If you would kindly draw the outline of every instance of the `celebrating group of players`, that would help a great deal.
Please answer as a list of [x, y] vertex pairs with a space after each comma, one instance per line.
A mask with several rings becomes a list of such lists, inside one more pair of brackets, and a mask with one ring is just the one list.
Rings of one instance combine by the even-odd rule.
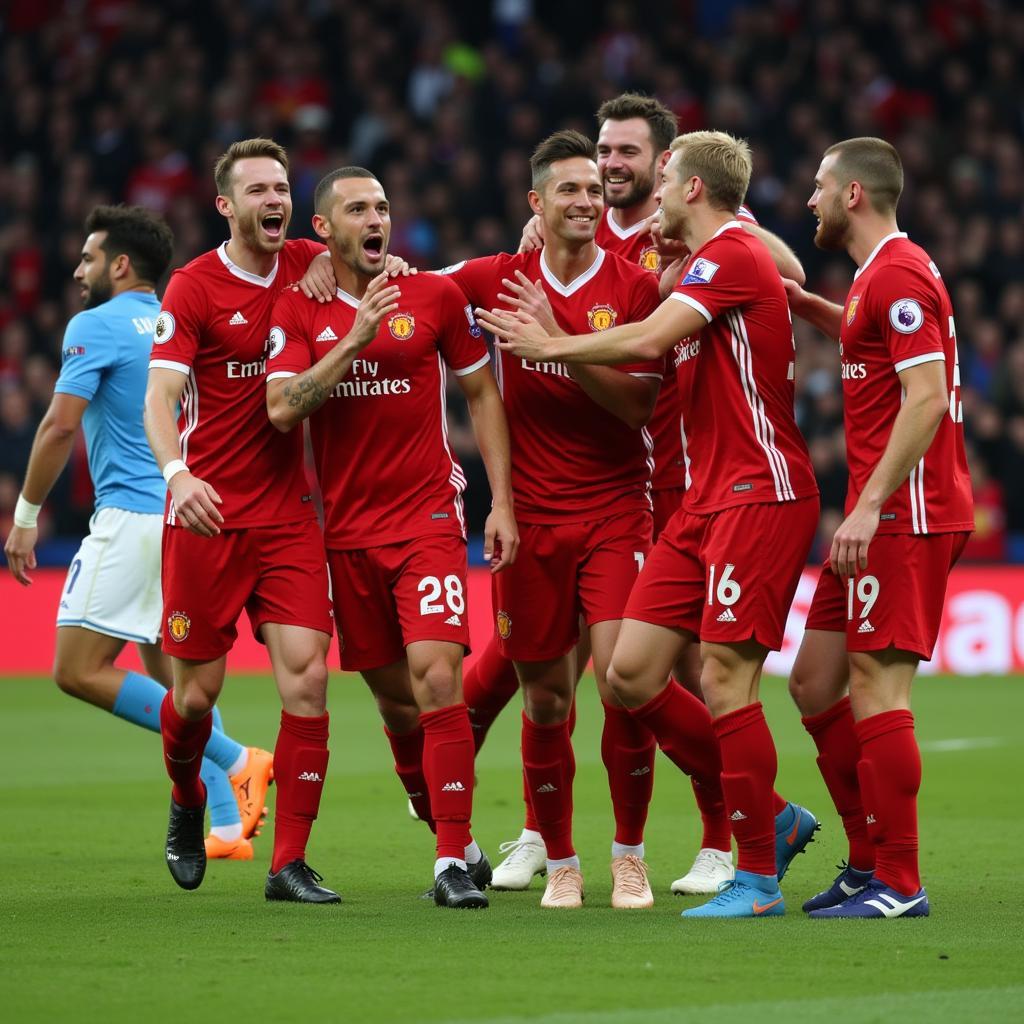
[[[172, 797], [165, 858], [176, 883], [190, 890], [202, 882], [208, 856], [229, 855], [203, 836], [205, 808], [222, 780], [202, 767], [220, 750], [219, 772], [232, 781], [242, 820], [218, 834], [234, 850], [259, 826], [271, 759], [224, 736], [215, 709], [242, 607], [269, 654], [283, 705], [272, 770], [278, 791], [267, 899], [339, 903], [304, 857], [328, 766], [327, 647], [336, 627], [343, 668], [361, 673], [375, 697], [409, 803], [436, 835], [433, 899], [442, 907], [487, 907], [485, 888], [520, 889], [545, 872], [544, 908], [582, 907], [585, 886], [572, 835], [574, 689], [591, 654], [605, 716], [601, 746], [615, 817], [612, 906], [651, 907], [643, 840], [657, 746], [690, 777], [704, 827], [700, 852], [672, 890], [713, 896], [683, 917], [761, 917], [785, 912], [779, 880], [819, 827], [812, 813], [775, 793], [775, 746], [756, 696], [765, 654], [781, 646], [786, 617], [818, 525], [818, 488], [794, 415], [793, 311], [840, 342], [850, 480], [846, 515], [822, 570], [790, 686], [850, 843], [849, 860], [830, 887], [803, 905], [813, 917], [925, 916], [930, 908], [918, 874], [916, 800], [921, 773], [909, 697], [916, 664], [933, 650], [948, 574], [973, 526], [951, 306], [936, 266], [895, 227], [902, 172], [897, 152], [881, 139], [848, 139], [825, 152], [810, 202], [820, 247], [847, 250], [859, 268], [844, 308], [804, 291], [797, 258], [743, 206], [752, 168], [747, 144], [717, 131], [676, 136], [674, 115], [653, 98], [625, 94], [601, 106], [597, 145], [576, 131], [556, 132], [532, 156], [531, 220], [519, 254], [486, 256], [419, 275], [387, 253], [391, 227], [386, 191], [370, 171], [350, 166], [329, 173], [316, 188], [313, 241], [285, 241], [291, 213], [286, 152], [266, 138], [234, 143], [216, 164], [217, 208], [230, 224], [230, 240], [173, 274], [157, 316], [153, 285], [165, 268], [95, 224], [85, 246], [124, 322], [154, 316], [144, 426], [170, 495], [162, 525], [162, 612], [127, 630], [124, 576], [112, 610], [72, 609], [86, 558], [70, 571], [58, 631], [107, 633], [115, 655], [125, 640], [161, 641], [173, 669], [172, 689], [104, 662], [105, 700], [73, 691], [119, 714], [143, 701], [152, 718], [154, 688]], [[494, 635], [462, 682], [462, 658], [469, 646], [464, 477], [446, 436], [446, 367], [464, 391], [494, 500], [484, 537], [493, 578]], [[494, 872], [470, 832], [475, 755], [497, 713], [521, 688], [525, 828]], [[34, 519], [50, 485], [38, 439], [6, 553], [17, 577], [33, 566]], [[321, 531], [304, 473], [301, 423], [307, 417], [325, 512]], [[71, 345], [69, 325], [62, 382], [93, 342]], [[88, 571], [112, 578], [96, 557]], [[117, 215], [156, 223], [140, 210]]]

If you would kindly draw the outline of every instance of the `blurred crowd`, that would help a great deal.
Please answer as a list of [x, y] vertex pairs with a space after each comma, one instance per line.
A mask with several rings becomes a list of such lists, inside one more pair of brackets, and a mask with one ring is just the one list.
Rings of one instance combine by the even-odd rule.
[[[647, 0], [644, 5], [616, 0], [359, 0], [164, 0], [158, 5], [119, 0], [6, 0], [2, 9], [0, 110], [0, 532], [6, 533], [36, 426], [51, 397], [64, 323], [81, 305], [73, 280], [85, 215], [98, 201], [139, 203], [163, 212], [176, 232], [176, 266], [219, 243], [227, 234], [213, 204], [212, 166], [217, 155], [235, 138], [267, 134], [288, 146], [295, 207], [291, 236], [307, 235], [313, 189], [324, 172], [341, 164], [363, 164], [381, 176], [393, 208], [392, 250], [423, 268], [516, 247], [528, 211], [529, 153], [542, 136], [561, 126], [597, 133], [593, 115], [600, 102], [627, 89], [654, 93], [677, 113], [681, 132], [711, 126], [748, 138], [755, 156], [749, 203], [762, 223], [786, 239], [804, 262], [810, 287], [842, 302], [855, 269], [846, 256], [815, 251], [812, 219], [805, 207], [821, 152], [840, 137], [881, 134], [899, 147], [908, 179], [899, 214], [902, 229], [931, 252], [954, 299], [964, 408], [978, 509], [973, 557], [1024, 560], [1024, 8], [1010, 0], [850, 0]], [[846, 488], [837, 346], [798, 322], [798, 412], [822, 486], [824, 538], [838, 522]], [[47, 529], [56, 535], [82, 532], [91, 497], [83, 452], [78, 452], [48, 506]], [[486, 484], [463, 413], [453, 404], [452, 434], [470, 476], [469, 519], [479, 530], [488, 507]]]

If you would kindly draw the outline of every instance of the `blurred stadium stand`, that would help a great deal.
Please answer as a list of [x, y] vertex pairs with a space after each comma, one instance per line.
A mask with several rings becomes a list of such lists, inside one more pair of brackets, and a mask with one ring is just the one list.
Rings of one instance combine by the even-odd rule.
[[[978, 516], [973, 558], [1024, 560], [1024, 9], [1008, 0], [962, 0], [958, 2], [650, 0], [642, 4], [593, 0], [360, 0], [164, 0], [159, 4], [111, 0], [0, 1], [0, 126], [0, 534], [6, 535], [35, 428], [51, 396], [64, 323], [80, 306], [70, 275], [77, 262], [84, 216], [96, 202], [134, 201], [163, 211], [177, 234], [176, 266], [220, 242], [226, 233], [213, 205], [212, 164], [225, 145], [240, 137], [271, 134], [290, 149], [295, 207], [291, 236], [307, 235], [313, 188], [324, 171], [349, 162], [367, 165], [382, 177], [393, 207], [392, 250], [425, 268], [516, 246], [527, 211], [528, 155], [539, 138], [561, 126], [595, 132], [593, 112], [602, 100], [629, 88], [653, 93], [678, 112], [681, 130], [718, 127], [750, 139], [756, 159], [749, 204], [801, 256], [812, 288], [842, 301], [854, 270], [846, 255], [816, 252], [806, 202], [823, 148], [843, 137], [881, 134], [900, 148], [909, 181], [900, 209], [901, 227], [932, 253], [953, 296]], [[835, 344], [797, 323], [799, 420], [810, 445], [824, 495], [823, 537], [836, 526], [845, 488], [838, 363]], [[83, 448], [79, 448], [40, 521], [51, 541], [40, 554], [49, 562], [66, 561], [89, 516], [91, 496]], [[452, 434], [470, 479], [469, 520], [480, 529], [488, 506], [486, 483], [464, 414], [454, 403]]]

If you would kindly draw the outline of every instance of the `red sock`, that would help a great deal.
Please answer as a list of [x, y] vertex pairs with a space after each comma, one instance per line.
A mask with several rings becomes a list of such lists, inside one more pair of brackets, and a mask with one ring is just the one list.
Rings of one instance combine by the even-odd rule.
[[737, 869], [761, 875], [772, 876], [776, 875], [775, 830], [772, 795], [777, 768], [776, 752], [760, 701], [716, 718], [713, 724], [720, 743], [722, 763], [722, 784], [738, 849]]
[[271, 870], [274, 874], [293, 861], [305, 860], [306, 848], [312, 825], [317, 817], [328, 764], [329, 714], [314, 717], [296, 716], [282, 710], [280, 728], [274, 752], [274, 773], [277, 795], [275, 814], [274, 843]]
[[472, 809], [474, 764], [473, 738], [466, 705], [461, 703], [421, 714], [420, 721], [423, 731], [423, 771], [435, 824], [437, 857], [451, 857], [462, 860], [470, 840], [470, 821]]
[[645, 705], [629, 710], [630, 714], [641, 721], [655, 736], [662, 751], [685, 773], [690, 776], [695, 797], [701, 814], [704, 831], [701, 847], [731, 852], [731, 832], [721, 782], [721, 763], [719, 746], [707, 707], [675, 681], [671, 679], [665, 689]]
[[465, 673], [463, 684], [464, 700], [469, 710], [475, 749], [479, 751], [492, 724], [519, 689], [519, 683], [513, 663], [501, 655], [496, 640], [492, 639], [479, 657]]
[[182, 807], [197, 807], [205, 804], [206, 794], [205, 787], [200, 779], [203, 751], [210, 737], [213, 723], [212, 713], [196, 721], [184, 719], [177, 712], [174, 706], [172, 693], [169, 689], [160, 706], [160, 720], [165, 766], [172, 783], [172, 799]]
[[536, 816], [537, 829], [544, 839], [549, 859], [558, 860], [575, 856], [572, 838], [572, 788], [575, 772], [575, 763], [567, 722], [550, 725], [534, 724], [524, 713], [522, 719], [522, 753], [525, 777], [527, 781], [533, 811]]
[[772, 796], [773, 808], [773, 814], [777, 817], [788, 805], [788, 801], [777, 792], [773, 790]]
[[616, 824], [615, 841], [623, 845], [637, 846], [643, 843], [644, 830], [653, 789], [654, 775], [654, 762], [657, 745], [654, 735], [641, 721], [633, 717], [625, 707], [604, 704], [604, 724], [601, 743], [602, 759], [608, 775], [612, 806]]
[[[533, 810], [528, 780], [523, 772], [523, 796], [525, 808], [524, 830], [540, 832], [540, 828]], [[568, 731], [571, 739], [575, 728], [577, 715], [575, 697], [570, 708], [568, 720]]]
[[418, 725], [412, 732], [401, 734], [392, 733], [385, 725], [384, 731], [389, 741], [395, 762], [395, 770], [418, 817], [427, 824], [432, 832], [437, 832], [433, 819], [427, 783], [423, 771], [424, 732], [422, 726]]
[[856, 733], [860, 743], [861, 755], [858, 770], [868, 835], [875, 847], [875, 877], [907, 897], [916, 894], [921, 888], [918, 860], [917, 798], [921, 782], [921, 759], [914, 732], [914, 716], [909, 710], [894, 710], [871, 716], [856, 723]]
[[873, 870], [875, 862], [875, 849], [868, 839], [857, 768], [861, 756], [860, 747], [848, 697], [844, 698], [828, 709], [817, 715], [801, 718], [802, 723], [814, 741], [819, 754], [817, 761], [820, 772], [836, 808], [843, 822], [849, 845], [848, 864], [861, 871]]

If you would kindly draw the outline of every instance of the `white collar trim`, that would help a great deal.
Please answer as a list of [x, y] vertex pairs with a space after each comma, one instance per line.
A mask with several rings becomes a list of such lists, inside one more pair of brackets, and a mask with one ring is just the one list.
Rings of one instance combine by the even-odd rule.
[[226, 240], [217, 250], [218, 255], [226, 268], [231, 274], [249, 283], [268, 289], [273, 283], [278, 272], [279, 262], [277, 255], [275, 255], [274, 265], [269, 275], [262, 277], [239, 267], [231, 261], [226, 251], [227, 244]]
[[632, 226], [628, 228], [624, 228], [619, 225], [614, 215], [615, 208], [609, 207], [606, 213], [606, 221], [610, 229], [618, 238], [623, 239], [629, 238], [637, 234], [644, 225], [646, 218], [642, 219]]
[[352, 307], [358, 309], [360, 305], [360, 300], [337, 286], [336, 291], [337, 298], [343, 301]]
[[890, 234], [881, 239], [862, 265], [855, 271], [854, 280], [861, 275], [868, 267], [885, 245], [891, 241], [898, 238], [908, 238], [907, 233], [897, 231]]
[[728, 230], [738, 228], [744, 231], [742, 224], [737, 220], [731, 220], [722, 225], [711, 237], [708, 241], [719, 236]]
[[546, 249], [542, 249], [539, 262], [542, 275], [552, 290], [563, 296], [569, 296], [587, 284], [598, 272], [603, 264], [606, 255], [604, 250], [598, 246], [596, 258], [588, 269], [574, 279], [567, 285], [563, 285], [549, 268], [546, 262]]

